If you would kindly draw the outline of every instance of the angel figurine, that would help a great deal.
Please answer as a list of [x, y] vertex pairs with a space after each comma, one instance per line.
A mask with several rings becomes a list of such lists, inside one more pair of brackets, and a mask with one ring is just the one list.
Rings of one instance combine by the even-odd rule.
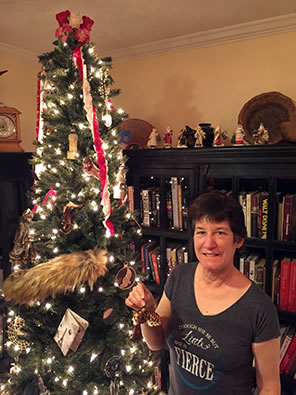
[[153, 128], [149, 136], [149, 138], [147, 142], [147, 147], [152, 148], [156, 148], [159, 140], [160, 140], [160, 137], [158, 132], [157, 129]]
[[205, 132], [204, 132], [200, 126], [198, 126], [194, 135], [195, 139], [196, 138], [194, 147], [196, 148], [199, 147], [203, 147], [203, 141], [206, 136]]
[[267, 129], [266, 129], [262, 123], [260, 123], [260, 125], [258, 129], [258, 133], [260, 137], [260, 143], [263, 144], [268, 144], [269, 138], [269, 133]]
[[214, 133], [214, 137], [213, 146], [224, 146], [224, 142], [223, 144], [222, 139], [225, 140], [228, 136], [228, 135], [227, 131], [222, 131], [222, 130], [220, 126], [221, 125], [217, 125], [217, 126]]
[[164, 136], [164, 148], [172, 148], [172, 140], [173, 130], [168, 126], [166, 129]]

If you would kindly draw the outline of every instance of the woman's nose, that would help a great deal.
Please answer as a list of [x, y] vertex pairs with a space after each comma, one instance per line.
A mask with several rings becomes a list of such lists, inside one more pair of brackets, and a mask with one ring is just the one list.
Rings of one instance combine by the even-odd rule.
[[208, 235], [206, 237], [205, 236], [204, 247], [209, 248], [214, 248], [216, 247], [216, 243], [215, 239], [212, 235]]

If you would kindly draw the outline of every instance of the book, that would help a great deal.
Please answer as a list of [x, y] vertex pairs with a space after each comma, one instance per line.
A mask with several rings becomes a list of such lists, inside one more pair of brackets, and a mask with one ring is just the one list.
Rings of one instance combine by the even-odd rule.
[[289, 343], [288, 347], [284, 356], [281, 362], [280, 367], [280, 372], [281, 374], [284, 373], [293, 355], [296, 351], [296, 337], [294, 332], [294, 335]]
[[173, 228], [173, 220], [172, 203], [172, 197], [171, 190], [168, 190], [166, 193], [166, 201], [167, 219], [167, 226], [169, 229]]
[[239, 193], [239, 202], [242, 208], [244, 215], [245, 221], [245, 225], [247, 221], [246, 216], [246, 192], [243, 191]]
[[249, 278], [249, 274], [250, 260], [253, 256], [255, 254], [251, 254], [247, 256], [244, 260], [244, 269], [243, 274], [248, 278]]
[[[296, 350], [291, 350], [291, 354], [292, 354], [289, 359], [287, 363], [285, 368], [284, 369], [284, 373], [288, 375], [290, 375], [295, 368], [296, 362]], [[289, 350], [289, 348], [287, 352], [288, 354]], [[292, 344], [291, 345], [292, 347]]]
[[149, 190], [147, 189], [142, 189], [141, 194], [142, 200], [143, 206], [142, 204], [143, 210], [143, 214], [142, 225], [145, 227], [150, 227], [150, 204]]
[[291, 236], [292, 213], [293, 194], [288, 194], [283, 197], [283, 219], [282, 217], [283, 225], [283, 236], [282, 240], [287, 241], [289, 241]]
[[254, 281], [256, 285], [260, 287], [263, 291], [265, 291], [266, 285], [266, 260], [265, 258], [261, 258], [256, 262], [255, 267]]
[[277, 293], [279, 284], [277, 284], [277, 280], [276, 277], [277, 273], [279, 276], [279, 267], [280, 269], [279, 259], [274, 259], [272, 265], [272, 289], [271, 298], [273, 302], [277, 304]]
[[248, 256], [248, 254], [246, 254], [242, 255], [239, 259], [239, 268], [240, 272], [244, 274], [244, 262], [245, 260]]
[[286, 257], [281, 260], [280, 282], [280, 297], [279, 308], [287, 311], [288, 305], [289, 283], [290, 275], [290, 269], [291, 267], [290, 262], [290, 258]]
[[251, 281], [255, 282], [255, 267], [257, 263], [258, 263], [261, 258], [260, 255], [258, 255], [254, 254], [254, 255], [250, 257], [249, 262], [249, 272], [248, 276]]
[[160, 285], [160, 262], [160, 248], [159, 246], [149, 252], [151, 268], [152, 272], [152, 276], [156, 284]]
[[288, 325], [285, 330], [281, 338], [280, 349], [280, 364], [281, 364], [283, 360], [291, 342], [294, 337], [295, 333], [295, 327], [292, 325]]
[[281, 194], [277, 194], [277, 240], [283, 240], [283, 198], [282, 200]]
[[296, 259], [294, 258], [292, 258], [290, 264], [290, 270], [289, 283], [288, 302], [287, 310], [291, 312], [296, 312]]
[[145, 272], [147, 276], [147, 280], [150, 281], [155, 281], [155, 277], [153, 277], [154, 273], [152, 269], [152, 266], [149, 254], [152, 249], [156, 247], [157, 242], [154, 239], [153, 241], [149, 241], [148, 243], [144, 245], [144, 262]]
[[175, 229], [179, 229], [179, 216], [178, 189], [178, 177], [171, 177], [171, 182], [172, 200], [172, 204], [173, 222], [173, 226]]
[[183, 230], [183, 221], [182, 204], [182, 187], [180, 178], [179, 177], [177, 185], [178, 201], [178, 219], [179, 229]]
[[268, 192], [262, 191], [264, 192], [260, 192], [259, 197], [259, 201], [258, 222], [258, 237], [262, 239], [267, 239], [268, 221], [268, 201], [269, 197]]
[[127, 189], [128, 206], [130, 212], [133, 212], [134, 210], [134, 187], [132, 186], [128, 186]]
[[253, 194], [258, 193], [258, 191], [252, 191], [247, 193], [246, 194], [246, 221], [247, 237], [251, 237], [251, 206], [252, 208], [251, 200]]
[[258, 237], [258, 223], [259, 205], [259, 195], [260, 193], [259, 192], [252, 195], [251, 196], [251, 237]]

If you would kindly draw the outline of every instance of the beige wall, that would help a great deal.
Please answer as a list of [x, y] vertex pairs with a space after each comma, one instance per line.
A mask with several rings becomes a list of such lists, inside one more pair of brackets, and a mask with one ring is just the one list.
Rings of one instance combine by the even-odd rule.
[[35, 146], [31, 142], [35, 139], [36, 133], [37, 96], [37, 74], [40, 70], [40, 66], [37, 58], [31, 57], [26, 54], [16, 51], [8, 50], [1, 48], [0, 51], [0, 70], [7, 70], [9, 71], [0, 77], [0, 104], [10, 107], [14, 107], [21, 112], [20, 119], [20, 127], [22, 140], [21, 147], [28, 152], [35, 150]]
[[[179, 131], [187, 124], [195, 128], [199, 122], [211, 122], [214, 126], [218, 123], [231, 134], [236, 127], [238, 114], [244, 103], [257, 94], [270, 91], [278, 91], [296, 100], [296, 32], [289, 32], [266, 37], [235, 42], [160, 56], [148, 57], [114, 63], [112, 73], [115, 82], [114, 87], [121, 89], [122, 93], [114, 101], [115, 105], [124, 108], [131, 118], [140, 118], [153, 124], [162, 135], [168, 125], [174, 130], [174, 142], [175, 146]], [[27, 151], [35, 150], [31, 142], [35, 139], [37, 74], [40, 69], [37, 58], [30, 60], [16, 52], [6, 52], [0, 51], [0, 70], [8, 69], [10, 71], [0, 77], [0, 101], [21, 111], [21, 119], [22, 147]]]
[[294, 49], [296, 44], [296, 32], [291, 32], [265, 37], [240, 41], [166, 55], [119, 62], [113, 65], [112, 75], [115, 80], [115, 86], [121, 89], [122, 93], [114, 102], [124, 108], [131, 118], [138, 118], [148, 121], [158, 129], [162, 135], [168, 125], [174, 130], [174, 143], [176, 146], [178, 132], [187, 124], [194, 128], [201, 122], [211, 122], [215, 127], [218, 123], [231, 134], [236, 129], [238, 116], [243, 104], [256, 95], [267, 91], [278, 91], [296, 100], [296, 53]]

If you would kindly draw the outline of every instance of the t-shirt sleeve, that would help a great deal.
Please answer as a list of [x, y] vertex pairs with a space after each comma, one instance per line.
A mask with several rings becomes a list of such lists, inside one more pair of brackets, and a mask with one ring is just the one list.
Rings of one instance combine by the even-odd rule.
[[260, 300], [260, 307], [257, 313], [256, 326], [255, 334], [254, 339], [254, 343], [258, 343], [274, 339], [280, 336], [280, 326], [277, 312], [275, 307], [270, 298], [266, 294], [262, 302]]

